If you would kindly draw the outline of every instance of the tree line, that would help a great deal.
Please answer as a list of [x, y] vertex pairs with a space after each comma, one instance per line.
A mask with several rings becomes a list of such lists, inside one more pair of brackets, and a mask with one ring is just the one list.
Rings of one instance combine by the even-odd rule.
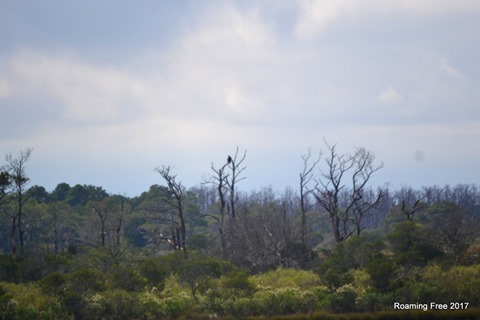
[[[171, 276], [188, 286], [194, 306], [209, 300], [208, 311], [213, 310], [215, 293], [211, 284], [215, 277], [226, 283], [223, 291], [236, 292], [231, 297], [234, 305], [242, 296], [253, 311], [257, 296], [262, 296], [262, 286], [252, 284], [256, 276], [283, 269], [303, 270], [314, 273], [319, 286], [307, 289], [314, 293], [320, 287], [329, 298], [328, 303], [312, 296], [312, 304], [288, 312], [310, 311], [325, 303], [330, 306], [326, 310], [337, 312], [384, 310], [389, 299], [412, 296], [419, 289], [410, 282], [415, 279], [428, 278], [426, 271], [440, 273], [462, 266], [475, 266], [479, 264], [480, 191], [476, 185], [432, 186], [416, 189], [406, 186], [392, 191], [388, 186], [370, 187], [371, 178], [382, 170], [383, 164], [377, 162], [373, 153], [361, 147], [348, 154], [339, 152], [336, 144], [325, 142], [323, 151], [315, 153], [309, 150], [299, 158], [298, 185], [279, 192], [269, 188], [248, 192], [241, 189], [242, 181], [247, 178], [247, 152], [238, 148], [219, 165], [210, 164], [211, 174], [198, 185], [188, 188], [181, 183], [181, 176], [172, 165], [160, 165], [154, 169], [160, 182], [136, 197], [107, 193], [101, 186], [60, 184], [50, 192], [41, 186], [31, 184], [27, 170], [33, 149], [22, 150], [17, 156], [8, 153], [0, 170], [0, 230], [2, 271], [0, 281], [20, 284], [60, 281], [59, 287], [80, 286], [74, 282], [76, 273], [86, 272], [91, 279], [96, 279], [98, 270], [108, 273], [105, 264], [120, 272], [108, 280], [110, 284], [128, 292], [159, 288], [162, 293]], [[62, 296], [62, 306], [68, 309], [67, 313], [78, 318], [84, 318], [89, 299], [106, 288], [93, 280], [89, 289], [73, 297]], [[77, 267], [61, 267], [64, 258], [76, 260]], [[132, 281], [131, 287], [124, 288], [123, 277]], [[93, 265], [85, 266], [74, 257], [90, 261]], [[59, 299], [60, 293], [48, 291], [48, 295]]]

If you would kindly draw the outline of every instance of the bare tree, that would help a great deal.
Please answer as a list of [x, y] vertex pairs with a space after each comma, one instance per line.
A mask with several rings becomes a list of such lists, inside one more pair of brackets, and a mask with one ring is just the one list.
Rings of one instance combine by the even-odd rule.
[[[161, 238], [173, 244], [174, 249], [186, 250], [186, 226], [185, 222], [183, 201], [184, 189], [180, 181], [178, 182], [175, 175], [171, 173], [172, 168], [169, 166], [156, 167], [155, 171], [158, 172], [165, 181], [171, 197], [162, 200], [168, 205], [171, 215], [170, 234], [169, 236], [160, 234]], [[177, 217], [178, 221], [174, 218]]]
[[236, 204], [238, 201], [238, 197], [236, 191], [236, 184], [247, 178], [241, 176], [247, 166], [242, 166], [244, 161], [246, 157], [246, 150], [240, 158], [239, 155], [239, 148], [237, 147], [234, 157], [228, 156], [227, 161], [227, 166], [230, 170], [231, 174], [227, 176], [225, 182], [227, 188], [229, 192], [229, 203], [227, 206], [227, 210], [233, 220], [236, 218]]
[[364, 219], [372, 210], [378, 206], [381, 200], [385, 195], [382, 189], [379, 189], [377, 194], [372, 197], [366, 197], [366, 186], [372, 175], [379, 170], [383, 168], [383, 163], [377, 165], [374, 163], [375, 157], [372, 153], [364, 148], [358, 148], [353, 157], [353, 161], [355, 165], [352, 180], [352, 192], [351, 201], [353, 204], [353, 220], [356, 230], [356, 235], [359, 235], [364, 228], [362, 224]]
[[100, 205], [99, 203], [95, 203], [92, 208], [93, 212], [97, 215], [100, 220], [100, 227], [101, 231], [100, 233], [101, 243], [102, 247], [105, 247], [106, 243], [106, 234], [107, 236], [106, 222], [110, 215], [110, 211], [109, 208], [104, 205]]
[[401, 207], [402, 212], [406, 215], [408, 221], [409, 220], [413, 220], [413, 218], [414, 214], [423, 210], [428, 207], [428, 205], [424, 203], [419, 199], [418, 200], [417, 199], [413, 205], [414, 206], [408, 206], [405, 199], [402, 202], [402, 209]]
[[119, 206], [118, 212], [115, 217], [116, 221], [115, 231], [116, 237], [115, 236], [116, 240], [115, 243], [117, 247], [120, 247], [121, 241], [121, 232], [123, 227], [124, 221], [129, 211], [129, 206], [127, 202], [127, 198], [119, 195], [118, 199], [120, 207]]
[[300, 189], [300, 204], [301, 218], [300, 235], [301, 243], [306, 246], [307, 224], [307, 211], [313, 206], [309, 202], [309, 197], [313, 190], [309, 186], [313, 178], [313, 172], [315, 168], [320, 161], [321, 157], [321, 153], [320, 152], [316, 160], [312, 160], [311, 150], [309, 149], [306, 155], [302, 155], [303, 164], [303, 168], [299, 175]]
[[[237, 147], [234, 157], [228, 156], [224, 165], [218, 169], [212, 164], [211, 167], [213, 174], [206, 182], [215, 186], [217, 193], [219, 205], [218, 213], [206, 214], [208, 216], [214, 219], [218, 224], [218, 229], [220, 236], [222, 257], [226, 259], [229, 255], [229, 240], [233, 239], [229, 233], [229, 229], [232, 229], [236, 216], [236, 205], [239, 200], [236, 190], [236, 184], [246, 178], [241, 176], [242, 172], [246, 169], [242, 164], [246, 156], [246, 150], [240, 159], [238, 155], [239, 149]], [[226, 217], [232, 218], [227, 221]]]
[[28, 225], [24, 220], [23, 211], [24, 205], [27, 201], [26, 192], [26, 188], [29, 182], [29, 178], [26, 174], [26, 165], [30, 158], [33, 149], [29, 148], [20, 152], [19, 156], [15, 158], [10, 153], [6, 157], [7, 164], [6, 169], [8, 173], [8, 176], [12, 184], [12, 194], [15, 204], [13, 212], [7, 213], [11, 220], [10, 245], [12, 257], [15, 261], [17, 252], [16, 241], [16, 234], [18, 230], [20, 246], [20, 251], [23, 252], [24, 246], [24, 238]]
[[[419, 212], [424, 210], [424, 209], [428, 208], [428, 200], [430, 196], [431, 191], [427, 189], [424, 190], [424, 194], [418, 191], [413, 190], [411, 187], [402, 187], [397, 193], [397, 197], [398, 201], [402, 203], [401, 209], [402, 213], [406, 216], [407, 220], [413, 220], [414, 215]], [[427, 201], [425, 202], [425, 198]]]
[[[362, 224], [363, 220], [370, 210], [376, 207], [383, 196], [383, 192], [380, 190], [373, 200], [367, 200], [364, 195], [367, 183], [371, 178], [374, 173], [383, 168], [383, 164], [376, 165], [374, 162], [375, 156], [370, 152], [363, 148], [358, 148], [353, 155], [343, 154], [339, 154], [336, 149], [336, 144], [332, 145], [325, 142], [328, 150], [327, 158], [325, 159], [326, 165], [326, 169], [318, 180], [314, 195], [319, 205], [325, 209], [329, 215], [335, 240], [339, 242], [346, 240], [355, 233], [359, 235], [364, 228]], [[351, 180], [351, 185], [349, 188], [345, 182], [349, 176]]]
[[222, 255], [223, 259], [228, 257], [227, 241], [226, 226], [225, 215], [226, 217], [227, 199], [228, 194], [227, 183], [227, 179], [228, 175], [225, 173], [225, 169], [227, 166], [230, 158], [227, 158], [227, 162], [220, 169], [216, 169], [212, 162], [211, 169], [215, 174], [205, 183], [212, 183], [216, 188], [220, 205], [219, 212], [218, 216], [214, 214], [207, 214], [218, 222], [218, 230], [220, 235]]
[[60, 248], [63, 250], [71, 237], [71, 229], [69, 225], [70, 224], [68, 220], [72, 218], [71, 207], [63, 202], [55, 202], [49, 204], [43, 224], [46, 228], [47, 244], [47, 250], [48, 248], [48, 243], [53, 242], [54, 249], [54, 253], [58, 255]]

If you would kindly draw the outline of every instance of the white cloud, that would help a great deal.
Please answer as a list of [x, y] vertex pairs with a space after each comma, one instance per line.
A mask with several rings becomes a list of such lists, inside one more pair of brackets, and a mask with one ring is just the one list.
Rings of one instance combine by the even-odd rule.
[[439, 57], [437, 61], [437, 64], [440, 70], [445, 73], [454, 78], [460, 79], [462, 80], [466, 80], [467, 78], [464, 74], [457, 69], [451, 66], [445, 57]]
[[383, 104], [388, 106], [389, 105], [395, 104], [401, 101], [402, 101], [402, 96], [394, 87], [390, 86], [383, 91], [383, 92], [378, 95], [378, 100]]
[[323, 0], [319, 1], [309, 0], [299, 0], [300, 16], [295, 30], [298, 37], [309, 39], [320, 33], [324, 32], [329, 25], [342, 17], [349, 16], [351, 12], [349, 9], [350, 4], [346, 1], [335, 1]]
[[119, 119], [136, 102], [141, 101], [145, 86], [140, 80], [127, 73], [103, 67], [99, 67], [87, 62], [83, 62], [77, 58], [59, 55], [54, 55], [27, 50], [18, 53], [11, 59], [9, 68], [10, 76], [8, 83], [13, 94], [18, 95], [33, 94], [51, 98], [62, 104], [63, 115], [68, 119], [81, 121]]
[[475, 0], [461, 0], [457, 1], [443, 0], [424, 0], [420, 1], [416, 0], [365, 0], [361, 1], [353, 0], [298, 0], [300, 12], [298, 21], [296, 27], [296, 35], [302, 39], [311, 39], [318, 35], [322, 34], [328, 27], [342, 20], [354, 20], [359, 18], [373, 15], [382, 16], [397, 16], [402, 15], [419, 16], [437, 16], [455, 13], [470, 13], [476, 11], [480, 11], [480, 2]]
[[10, 96], [12, 93], [11, 86], [9, 82], [6, 78], [0, 77], [0, 98]]

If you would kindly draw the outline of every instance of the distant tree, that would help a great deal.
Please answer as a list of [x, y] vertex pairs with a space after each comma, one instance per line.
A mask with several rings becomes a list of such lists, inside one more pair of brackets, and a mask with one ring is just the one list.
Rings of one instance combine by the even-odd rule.
[[428, 207], [426, 204], [421, 202], [421, 200], [416, 200], [412, 207], [407, 205], [405, 200], [403, 201], [402, 202], [402, 212], [406, 215], [407, 219], [408, 220], [412, 220], [414, 215], [418, 212], [422, 211], [423, 210]]
[[73, 229], [71, 220], [73, 215], [72, 208], [64, 202], [57, 201], [48, 204], [46, 214], [42, 221], [45, 231], [44, 230], [47, 243], [47, 248], [49, 248], [49, 244], [53, 242], [53, 248], [54, 254], [58, 254], [62, 250], [67, 247], [69, 243], [73, 238]]
[[126, 219], [130, 211], [129, 205], [126, 197], [118, 195], [113, 195], [105, 198], [100, 201], [91, 201], [89, 205], [92, 211], [98, 219], [98, 225], [100, 228], [100, 232], [101, 246], [103, 247], [107, 246], [107, 242], [116, 247], [120, 247], [121, 243], [122, 234]]
[[387, 235], [389, 241], [393, 250], [396, 263], [403, 266], [408, 270], [417, 266], [424, 266], [428, 260], [429, 261], [442, 255], [442, 254], [438, 249], [434, 247], [428, 234], [427, 229], [424, 225], [418, 224], [408, 220], [397, 224], [392, 232]]
[[453, 264], [458, 264], [462, 255], [480, 234], [480, 220], [476, 218], [470, 213], [455, 203], [447, 202], [442, 202], [429, 208], [428, 212], [425, 212], [429, 219], [426, 223], [429, 229], [429, 236], [430, 240], [435, 247], [445, 253], [450, 255], [453, 259]]
[[11, 190], [12, 183], [10, 175], [5, 169], [0, 167], [0, 205], [1, 205], [8, 200], [7, 197], [10, 194]]
[[24, 238], [28, 225], [25, 220], [23, 209], [27, 199], [26, 192], [26, 188], [29, 182], [29, 179], [26, 173], [26, 166], [34, 149], [28, 148], [25, 150], [20, 152], [19, 156], [15, 158], [10, 153], [6, 157], [6, 161], [7, 163], [6, 168], [12, 183], [12, 199], [15, 204], [13, 212], [7, 213], [11, 220], [10, 246], [12, 258], [16, 260], [17, 253], [16, 240], [16, 234], [18, 231], [20, 246], [20, 251], [23, 252], [24, 244], [25, 243]]
[[124, 229], [124, 235], [126, 240], [131, 244], [137, 247], [145, 247], [149, 238], [145, 231], [143, 226], [147, 223], [147, 217], [141, 212], [133, 212], [126, 221]]
[[27, 198], [34, 200], [40, 203], [46, 203], [50, 201], [50, 195], [43, 186], [34, 185], [27, 190], [27, 195], [26, 193]]
[[105, 201], [101, 201], [103, 202], [94, 202], [92, 205], [92, 210], [97, 217], [99, 218], [100, 224], [100, 229], [101, 247], [105, 247], [106, 243], [107, 229], [107, 219], [108, 221], [110, 214], [111, 216], [111, 209]]
[[310, 187], [310, 183], [312, 182], [314, 175], [313, 171], [320, 161], [321, 155], [320, 153], [317, 158], [312, 160], [311, 150], [309, 149], [307, 154], [303, 155], [302, 154], [303, 166], [302, 170], [299, 175], [300, 181], [300, 206], [301, 216], [300, 237], [302, 245], [306, 246], [307, 230], [307, 214], [308, 210], [313, 206], [309, 201], [310, 196], [314, 189]]
[[227, 166], [230, 170], [230, 172], [226, 178], [225, 182], [227, 188], [229, 192], [229, 202], [227, 206], [227, 211], [234, 220], [236, 217], [236, 206], [238, 199], [236, 188], [237, 183], [247, 178], [242, 175], [246, 168], [247, 167], [242, 165], [246, 157], [246, 150], [240, 158], [239, 153], [239, 148], [237, 147], [234, 157], [228, 156], [227, 159]]
[[424, 200], [429, 198], [428, 191], [423, 195], [419, 192], [414, 190], [410, 187], [403, 187], [397, 192], [397, 196], [399, 203], [401, 200], [401, 209], [402, 213], [406, 216], [407, 220], [413, 220], [414, 215], [428, 208], [428, 204]]
[[220, 205], [217, 213], [207, 214], [208, 216], [213, 218], [218, 224], [218, 230], [220, 235], [221, 249], [221, 254], [223, 258], [228, 258], [227, 232], [226, 227], [227, 223], [225, 218], [227, 214], [227, 195], [228, 197], [227, 179], [228, 175], [225, 171], [228, 164], [232, 162], [231, 156], [229, 156], [226, 163], [219, 169], [214, 168], [213, 162], [211, 165], [211, 169], [214, 173], [206, 183], [213, 184], [216, 189]]
[[121, 237], [122, 231], [124, 227], [126, 218], [130, 213], [130, 208], [127, 197], [122, 196], [115, 196], [113, 197], [117, 200], [118, 206], [115, 216], [114, 215], [115, 221], [115, 245], [120, 248], [121, 242]]
[[66, 200], [70, 205], [75, 206], [84, 206], [90, 201], [100, 201], [107, 197], [108, 193], [101, 187], [98, 187], [90, 185], [82, 185], [78, 184], [73, 187], [69, 189]]
[[69, 184], [65, 183], [59, 183], [56, 187], [51, 194], [51, 199], [54, 201], [62, 201], [66, 200], [71, 188]]
[[155, 171], [158, 172], [167, 184], [170, 197], [165, 197], [161, 200], [167, 204], [170, 215], [170, 235], [164, 235], [162, 231], [160, 234], [161, 238], [165, 240], [172, 245], [174, 249], [186, 250], [186, 235], [187, 235], [183, 200], [185, 190], [180, 181], [177, 181], [177, 176], [171, 173], [172, 168], [169, 166], [156, 167]]
[[[359, 235], [364, 228], [363, 221], [367, 214], [374, 208], [378, 206], [383, 196], [383, 191], [380, 189], [373, 199], [367, 199], [365, 192], [367, 184], [374, 173], [383, 168], [383, 164], [374, 164], [375, 156], [364, 148], [358, 148], [352, 155], [346, 154], [339, 154], [336, 149], [336, 145], [331, 145], [325, 142], [328, 149], [326, 160], [326, 169], [317, 181], [317, 186], [314, 195], [318, 204], [328, 212], [335, 240], [338, 242], [344, 241], [354, 234]], [[350, 177], [351, 184], [349, 188], [345, 182]]]

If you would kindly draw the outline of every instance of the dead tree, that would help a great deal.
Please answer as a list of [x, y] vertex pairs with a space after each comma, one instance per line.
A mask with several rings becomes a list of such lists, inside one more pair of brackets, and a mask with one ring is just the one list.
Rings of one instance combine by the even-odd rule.
[[[173, 244], [174, 249], [186, 251], [186, 226], [184, 214], [183, 200], [184, 188], [181, 183], [176, 180], [176, 176], [171, 173], [172, 168], [169, 166], [156, 167], [155, 171], [158, 172], [167, 184], [167, 187], [170, 193], [170, 197], [166, 197], [163, 201], [167, 204], [171, 213], [170, 235], [168, 236], [161, 234], [161, 238], [164, 239]], [[178, 217], [178, 223], [175, 218]]]
[[[378, 165], [374, 164], [375, 155], [363, 148], [358, 148], [353, 155], [343, 154], [339, 154], [336, 149], [336, 145], [331, 145], [325, 142], [328, 150], [328, 154], [325, 160], [327, 170], [323, 171], [320, 179], [318, 179], [314, 194], [318, 204], [328, 212], [330, 219], [334, 236], [337, 243], [345, 240], [355, 233], [359, 235], [362, 230], [362, 222], [368, 212], [373, 208], [377, 206], [383, 196], [383, 192], [379, 192], [373, 201], [367, 201], [364, 197], [365, 188], [374, 173], [383, 168], [383, 164]], [[343, 191], [349, 195], [345, 199], [345, 203], [341, 203], [341, 197]], [[349, 188], [344, 181], [350, 176], [352, 184]]]
[[423, 203], [420, 199], [415, 201], [414, 205], [411, 207], [407, 205], [405, 200], [402, 201], [402, 209], [401, 207], [402, 212], [406, 215], [407, 219], [407, 220], [412, 221], [415, 214], [427, 208], [429, 206], [428, 205], [424, 203]]
[[246, 157], [246, 150], [241, 157], [238, 156], [239, 148], [237, 147], [234, 157], [228, 156], [227, 161], [227, 166], [230, 170], [230, 174], [226, 178], [225, 182], [229, 193], [229, 203], [227, 206], [227, 211], [230, 215], [232, 219], [236, 219], [236, 204], [238, 201], [238, 197], [236, 191], [236, 184], [247, 178], [241, 176], [246, 168], [245, 166], [242, 167], [244, 161]]
[[226, 226], [225, 215], [226, 217], [227, 199], [228, 194], [227, 185], [227, 179], [228, 175], [225, 173], [225, 169], [232, 160], [230, 156], [227, 159], [227, 163], [223, 165], [220, 169], [216, 169], [212, 162], [211, 169], [214, 173], [206, 183], [210, 183], [215, 185], [217, 191], [218, 197], [220, 204], [219, 212], [218, 216], [214, 214], [207, 214], [218, 222], [218, 230], [220, 235], [222, 255], [223, 259], [228, 257], [227, 241]]
[[127, 201], [125, 197], [120, 197], [119, 202], [120, 200], [120, 206], [119, 211], [116, 216], [116, 222], [117, 222], [115, 227], [116, 239], [116, 246], [120, 248], [121, 236], [121, 232], [125, 218], [127, 214], [128, 209], [127, 205]]
[[101, 233], [100, 231], [101, 245], [103, 247], [105, 247], [106, 243], [106, 234], [107, 236], [106, 224], [107, 220], [110, 215], [110, 210], [106, 206], [96, 203], [92, 208], [93, 212], [97, 215], [100, 220], [100, 225]]
[[377, 207], [385, 194], [383, 190], [379, 189], [376, 195], [372, 197], [366, 197], [366, 185], [374, 173], [383, 168], [383, 164], [376, 165], [374, 162], [375, 158], [373, 154], [364, 148], [358, 148], [354, 155], [354, 164], [355, 162], [354, 171], [352, 177], [352, 193], [351, 200], [353, 211], [353, 223], [355, 226], [357, 237], [364, 228], [362, 225], [364, 219], [371, 211], [373, 209]]
[[306, 246], [307, 222], [307, 212], [312, 206], [309, 202], [309, 195], [314, 191], [309, 186], [313, 178], [313, 171], [320, 160], [322, 154], [319, 154], [317, 159], [312, 161], [311, 156], [312, 158], [311, 150], [309, 149], [307, 154], [301, 156], [303, 161], [303, 168], [299, 175], [300, 189], [300, 201], [301, 219], [300, 234], [300, 238], [302, 245]]

